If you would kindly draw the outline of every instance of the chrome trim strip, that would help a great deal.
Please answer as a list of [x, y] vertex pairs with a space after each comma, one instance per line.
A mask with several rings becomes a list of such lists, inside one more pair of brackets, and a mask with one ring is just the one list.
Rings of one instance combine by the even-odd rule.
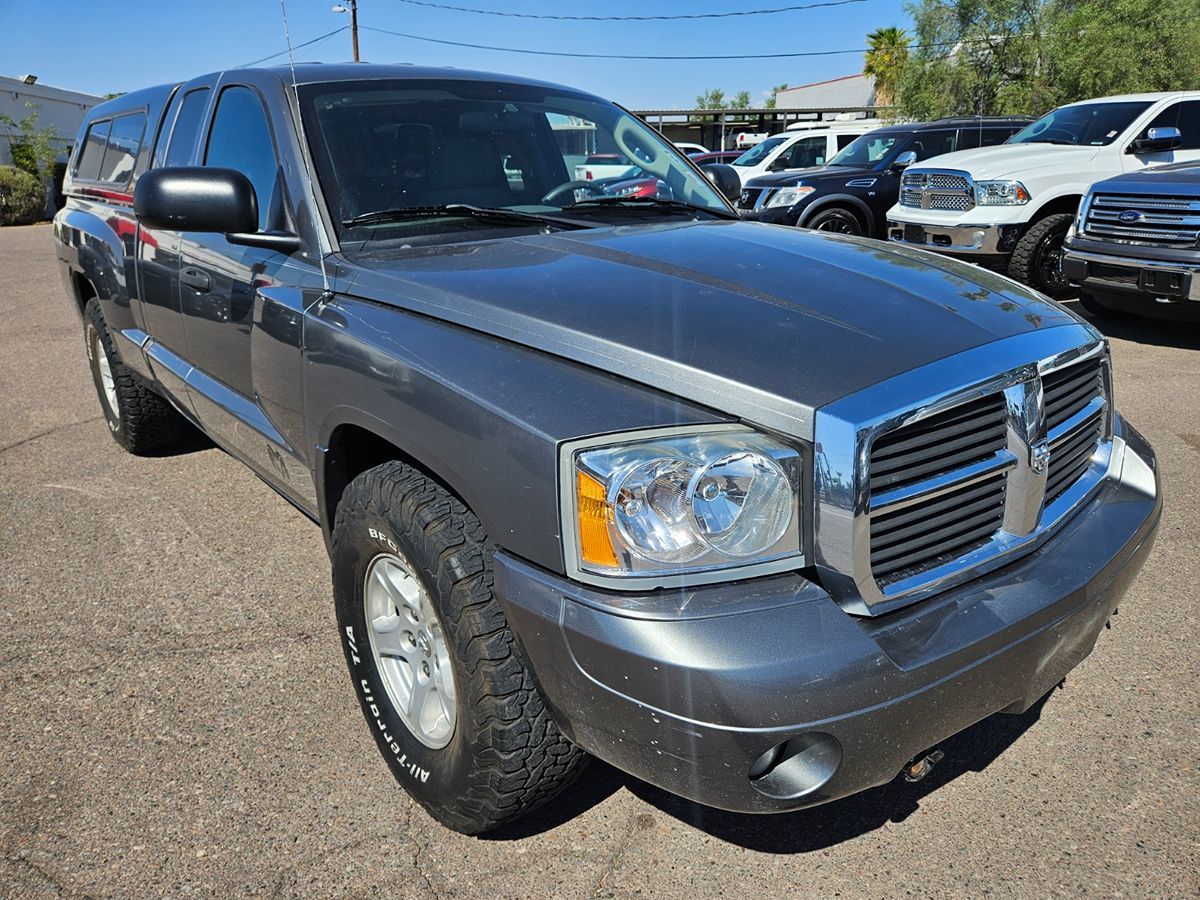
[[1009, 450], [999, 450], [986, 459], [947, 473], [942, 473], [914, 484], [872, 495], [870, 499], [870, 513], [894, 512], [920, 501], [931, 500], [941, 495], [986, 479], [1015, 468], [1018, 460]]

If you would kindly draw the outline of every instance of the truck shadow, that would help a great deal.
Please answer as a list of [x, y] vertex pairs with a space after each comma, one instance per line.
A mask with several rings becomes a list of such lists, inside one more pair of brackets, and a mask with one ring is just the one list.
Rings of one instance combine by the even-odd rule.
[[1131, 316], [1126, 318], [1092, 315], [1077, 302], [1069, 301], [1063, 304], [1084, 318], [1107, 337], [1155, 346], [1183, 349], [1200, 350], [1200, 321], [1186, 320], [1157, 319]]
[[761, 852], [783, 854], [807, 853], [825, 849], [876, 830], [890, 822], [901, 822], [919, 809], [921, 799], [966, 773], [983, 771], [1039, 719], [1049, 693], [1021, 715], [994, 715], [940, 744], [946, 756], [921, 782], [907, 783], [900, 778], [874, 789], [815, 808], [775, 815], [746, 815], [705, 807], [652, 786], [595, 760], [578, 783], [553, 802], [507, 827], [481, 836], [491, 840], [517, 840], [543, 833], [577, 817], [623, 788], [663, 813], [723, 841]]

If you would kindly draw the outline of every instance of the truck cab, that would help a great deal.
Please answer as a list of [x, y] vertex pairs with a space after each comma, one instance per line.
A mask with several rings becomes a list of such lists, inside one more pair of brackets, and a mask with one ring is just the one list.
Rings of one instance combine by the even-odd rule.
[[1061, 270], [1062, 244], [1081, 200], [1094, 181], [1171, 162], [1200, 160], [1200, 92], [1174, 92], [1115, 96], [1067, 105], [1052, 111], [1012, 136], [1004, 145], [952, 153], [922, 165], [911, 166], [903, 175], [898, 203], [887, 212], [888, 236], [892, 241], [950, 255], [995, 268], [1053, 298], [1066, 298], [1075, 290]]
[[762, 175], [823, 165], [855, 139], [878, 125], [879, 121], [862, 119], [844, 122], [814, 123], [803, 128], [794, 128], [766, 138], [749, 149], [730, 164], [744, 186], [749, 180]]

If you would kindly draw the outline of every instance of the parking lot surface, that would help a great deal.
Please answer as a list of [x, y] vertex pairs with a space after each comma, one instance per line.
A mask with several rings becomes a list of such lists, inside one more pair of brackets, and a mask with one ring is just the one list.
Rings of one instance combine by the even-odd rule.
[[1162, 470], [1167, 506], [1156, 549], [1094, 653], [1044, 702], [1020, 717], [994, 716], [944, 744], [946, 759], [920, 784], [895, 783], [821, 808], [775, 817], [736, 816], [684, 802], [597, 762], [559, 802], [503, 832], [480, 839], [450, 833], [425, 815], [393, 782], [358, 711], [335, 634], [327, 560], [319, 531], [232, 458], [211, 448], [154, 460], [127, 456], [109, 436], [88, 374], [80, 326], [62, 291], [49, 225], [0, 230], [0, 770], [0, 896], [250, 894], [474, 897], [949, 896], [1013, 895], [1194, 896], [1200, 889], [1198, 754], [1200, 633], [1196, 586], [1200, 578], [1200, 329], [1193, 325], [1101, 324], [1113, 339], [1118, 406], [1155, 444]]

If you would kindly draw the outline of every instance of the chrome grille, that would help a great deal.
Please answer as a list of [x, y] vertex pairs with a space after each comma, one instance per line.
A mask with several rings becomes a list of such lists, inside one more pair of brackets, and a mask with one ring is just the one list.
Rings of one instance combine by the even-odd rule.
[[929, 170], [906, 172], [901, 179], [900, 205], [908, 207], [941, 210], [964, 211], [975, 207], [974, 183], [967, 174], [950, 171]]
[[1003, 522], [1005, 473], [994, 473], [980, 482], [970, 478], [926, 496], [926, 491], [950, 473], [995, 459], [1007, 446], [1006, 402], [1003, 393], [996, 392], [877, 436], [871, 447], [869, 475], [873, 509], [883, 508], [871, 518], [871, 570], [876, 580], [885, 581], [917, 572], [985, 543]]
[[[1077, 328], [1059, 331], [1032, 332], [932, 364], [921, 377], [911, 373], [877, 388], [853, 394], [817, 413], [815, 483], [818, 508], [815, 550], [818, 569], [829, 574], [829, 588], [847, 608], [873, 614], [918, 600], [987, 572], [1038, 546], [1101, 485], [1113, 451], [1113, 415], [1109, 407], [1109, 366], [1105, 345]], [[960, 386], [931, 396], [928, 386], [973, 370], [992, 373], [959, 382]], [[1022, 359], [1021, 346], [1034, 350]]]
[[1088, 197], [1083, 228], [1084, 234], [1095, 238], [1163, 245], [1192, 245], [1200, 242], [1200, 200], [1183, 197], [1122, 195], [1098, 193]]
[[1087, 471], [1093, 455], [1103, 436], [1104, 425], [1103, 394], [1103, 371], [1099, 360], [1093, 360], [1047, 374], [1043, 380], [1044, 405], [1047, 431], [1050, 436], [1050, 456], [1044, 504], [1049, 505], [1064, 493]]

